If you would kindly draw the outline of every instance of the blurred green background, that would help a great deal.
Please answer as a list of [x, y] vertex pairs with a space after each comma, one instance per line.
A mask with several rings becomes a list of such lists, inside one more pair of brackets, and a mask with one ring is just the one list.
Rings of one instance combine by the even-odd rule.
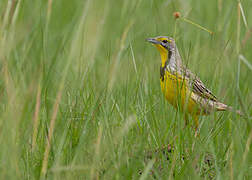
[[[99, 0], [64, 0], [58, 1], [2, 0], [0, 4], [0, 65], [1, 69], [0, 88], [0, 179], [156, 179], [252, 179], [252, 128], [251, 119], [246, 117], [252, 115], [252, 60], [251, 48], [252, 44], [252, 1], [220, 0], [207, 1], [179, 0], [109, 0], [105, 1]], [[166, 102], [160, 90], [159, 79], [160, 58], [158, 52], [144, 39], [160, 35], [165, 35], [174, 37], [184, 62], [213, 92], [220, 100], [244, 112], [247, 116], [243, 118], [231, 112], [216, 113], [200, 119], [200, 137], [194, 138], [193, 121], [185, 128], [183, 115]], [[201, 25], [214, 32], [213, 35], [181, 19], [174, 20], [173, 14], [177, 10], [183, 17]]]

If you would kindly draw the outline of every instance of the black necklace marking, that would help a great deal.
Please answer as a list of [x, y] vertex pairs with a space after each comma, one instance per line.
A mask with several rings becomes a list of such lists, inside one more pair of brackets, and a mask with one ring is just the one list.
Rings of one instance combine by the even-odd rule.
[[168, 49], [168, 59], [170, 59], [172, 55], [172, 51], [169, 47]]
[[164, 80], [165, 71], [167, 70], [168, 60], [164, 63], [166, 64], [162, 67], [162, 64], [160, 67], [160, 77], [161, 81], [165, 81]]
[[167, 66], [170, 59], [172, 55], [172, 52], [170, 48], [168, 48], [168, 59], [166, 61], [164, 66], [162, 68], [162, 64], [160, 67], [160, 78], [163, 82], [164, 80], [165, 71], [167, 70]]
[[163, 68], [161, 64], [160, 69], [160, 77], [161, 81], [164, 81], [165, 67], [166, 69], [165, 65]]

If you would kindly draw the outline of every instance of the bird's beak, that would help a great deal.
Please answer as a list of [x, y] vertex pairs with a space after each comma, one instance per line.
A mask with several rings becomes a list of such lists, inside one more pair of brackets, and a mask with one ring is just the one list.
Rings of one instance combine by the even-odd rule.
[[148, 38], [145, 40], [153, 44], [159, 44], [161, 43], [157, 40], [153, 38]]

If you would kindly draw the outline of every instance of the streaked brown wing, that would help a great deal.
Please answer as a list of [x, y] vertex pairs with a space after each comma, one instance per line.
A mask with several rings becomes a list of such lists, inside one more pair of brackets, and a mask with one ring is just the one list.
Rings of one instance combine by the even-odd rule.
[[192, 83], [192, 91], [202, 97], [205, 98], [209, 99], [213, 101], [217, 101], [217, 97], [208, 89], [205, 86], [202, 82], [203, 81], [201, 81], [197, 78], [198, 79], [194, 79]]
[[208, 89], [205, 86], [201, 80], [189, 70], [185, 68], [182, 69], [182, 70], [185, 77], [189, 80], [191, 87], [192, 91], [201, 97], [209, 99], [213, 101], [218, 101], [216, 96]]

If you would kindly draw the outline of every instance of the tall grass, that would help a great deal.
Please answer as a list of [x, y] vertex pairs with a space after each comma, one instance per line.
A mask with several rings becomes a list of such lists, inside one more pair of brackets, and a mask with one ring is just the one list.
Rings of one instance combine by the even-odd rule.
[[[151, 0], [125, 1], [75, 0], [47, 1], [3, 0], [0, 4], [0, 60], [1, 66], [0, 93], [0, 179], [169, 179], [213, 179], [252, 179], [252, 157], [251, 144], [252, 138], [251, 119], [246, 117], [252, 115], [252, 70], [251, 35], [252, 4], [251, 0], [235, 1], [183, 1]], [[159, 55], [154, 48], [145, 42], [145, 38], [161, 35], [173, 35], [176, 22], [177, 44], [184, 61], [221, 100], [237, 109], [241, 109], [247, 116], [243, 118], [231, 112], [217, 113], [200, 118], [200, 136], [195, 139], [192, 119], [188, 127], [184, 127], [183, 114], [174, 110], [165, 100], [161, 92], [159, 82]], [[180, 19], [175, 20], [172, 14], [177, 10], [185, 17], [213, 31], [212, 35]]]

